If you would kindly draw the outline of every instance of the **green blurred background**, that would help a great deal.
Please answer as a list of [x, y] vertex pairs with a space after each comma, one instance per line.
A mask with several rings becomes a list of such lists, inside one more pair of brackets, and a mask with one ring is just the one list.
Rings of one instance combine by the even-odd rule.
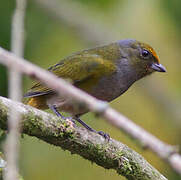
[[[181, 57], [181, 0], [175, 0], [108, 0], [58, 0], [58, 7], [63, 7], [64, 11], [67, 15], [76, 14], [76, 16], [70, 16], [69, 21], [63, 17], [59, 19], [55, 14], [42, 7], [36, 0], [29, 0], [27, 5], [26, 20], [25, 25], [26, 33], [25, 58], [42, 67], [47, 68], [73, 52], [109, 42], [127, 38], [132, 38], [146, 42], [154, 47], [160, 56], [161, 62], [167, 69], [167, 73], [156, 73], [149, 77], [138, 82], [133, 86], [122, 96], [112, 102], [111, 106], [130, 118], [135, 122], [165, 142], [175, 145], [181, 145], [181, 73], [180, 69], [181, 65], [180, 55]], [[76, 155], [72, 155], [68, 152], [43, 142], [35, 138], [25, 136], [21, 139], [20, 166], [20, 170], [25, 180], [47, 180], [51, 179], [60, 180], [105, 179], [103, 180], [113, 179], [111, 180], [126, 179], [119, 176], [112, 170], [106, 170]], [[97, 119], [90, 113], [82, 117], [86, 122], [98, 130], [102, 130], [108, 133], [114, 138], [124, 143], [141, 154], [155, 167], [169, 179], [176, 180], [181, 179], [173, 172], [169, 166], [150, 151], [141, 149], [130, 139], [121, 132], [105, 122], [101, 118], [91, 122], [92, 119]], [[15, 6], [15, 1], [11, 0], [0, 0], [0, 45], [5, 48], [10, 50], [11, 17]], [[7, 96], [8, 89], [7, 84], [7, 76], [6, 69], [0, 65], [0, 95]], [[31, 86], [31, 80], [25, 77], [23, 81], [24, 92]], [[101, 39], [90, 37], [90, 31], [98, 35]], [[48, 2], [53, 4], [53, 0]], [[64, 6], [65, 1], [68, 6]]]

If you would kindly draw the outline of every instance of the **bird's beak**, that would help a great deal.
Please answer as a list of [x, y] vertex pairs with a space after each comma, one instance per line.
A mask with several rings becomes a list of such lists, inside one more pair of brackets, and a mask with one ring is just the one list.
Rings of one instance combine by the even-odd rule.
[[166, 68], [161, 64], [153, 63], [151, 66], [152, 69], [159, 72], [166, 72]]

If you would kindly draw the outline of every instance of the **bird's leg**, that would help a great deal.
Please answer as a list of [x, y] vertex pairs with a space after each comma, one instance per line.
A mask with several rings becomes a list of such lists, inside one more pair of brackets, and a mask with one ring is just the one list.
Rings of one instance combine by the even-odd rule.
[[[105, 133], [102, 131], [97, 131], [92, 128], [89, 126], [78, 117], [80, 116], [76, 116], [74, 117], [76, 121], [77, 121], [83, 126], [87, 129], [92, 132], [98, 133], [100, 135], [104, 137], [104, 138], [109, 140], [110, 138], [109, 134]], [[53, 106], [49, 106], [49, 107], [57, 116], [62, 118], [62, 119], [66, 120], [67, 118], [60, 114], [56, 107], [57, 106], [51, 105]], [[74, 122], [72, 118], [68, 118], [74, 123], [75, 125], [75, 120]]]
[[65, 120], [66, 118], [62, 115], [60, 114], [55, 105], [52, 105], [48, 107], [58, 116], [59, 117], [60, 117]]
[[72, 117], [65, 117], [61, 114], [60, 114], [55, 105], [49, 106], [50, 109], [59, 117], [60, 117], [65, 120], [68, 119], [74, 123], [75, 125], [75, 122]]
[[75, 119], [83, 126], [90, 131], [95, 132], [97, 133], [98, 132], [89, 126], [84, 122], [77, 116], [75, 116]]
[[97, 131], [92, 128], [89, 126], [78, 117], [80, 116], [75, 116], [76, 121], [77, 121], [87, 129], [92, 132], [98, 133], [100, 135], [104, 137], [104, 138], [109, 140], [110, 138], [109, 134], [105, 133], [102, 131]]

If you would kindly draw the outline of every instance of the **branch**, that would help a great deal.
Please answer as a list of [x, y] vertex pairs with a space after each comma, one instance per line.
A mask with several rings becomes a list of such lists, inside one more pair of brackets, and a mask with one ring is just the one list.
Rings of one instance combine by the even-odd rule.
[[13, 52], [18, 56], [23, 57], [24, 51], [24, 42], [25, 44], [24, 37], [25, 39], [24, 33], [25, 35], [24, 28], [24, 23], [26, 8], [26, 0], [16, 0], [16, 7], [13, 15], [12, 22], [11, 40], [11, 48], [12, 52]]
[[141, 156], [137, 153], [129, 148], [125, 145], [111, 138], [109, 142], [99, 135], [95, 133], [89, 131], [84, 128], [76, 127], [71, 121], [67, 119], [66, 121], [51, 114], [44, 112], [23, 104], [15, 102], [6, 98], [0, 97], [0, 128], [7, 129], [7, 120], [9, 112], [9, 108], [13, 106], [21, 114], [22, 118], [21, 126], [22, 128], [21, 132], [31, 136], [36, 137], [51, 144], [58, 146], [65, 150], [69, 150], [73, 154], [78, 154], [84, 158], [89, 160], [94, 163], [107, 169], [113, 169], [117, 171], [117, 173], [131, 180], [166, 180], [166, 178], [162, 175], [154, 168]]
[[[8, 122], [8, 128], [9, 132], [5, 144], [5, 154], [7, 162], [7, 166], [5, 171], [4, 172], [4, 179], [7, 180], [13, 180], [11, 179], [17, 180], [19, 179], [18, 168], [19, 143], [19, 126], [20, 116], [17, 112], [15, 107], [14, 109], [12, 106]], [[23, 56], [24, 46], [24, 21], [26, 6], [26, 0], [16, 0], [16, 8], [15, 8], [12, 20], [12, 31], [11, 36], [12, 40], [11, 45], [11, 50], [18, 56]], [[21, 76], [21, 72], [17, 70], [14, 66], [10, 66], [12, 67], [9, 67], [9, 97], [15, 101], [21, 101], [22, 97], [22, 87]]]
[[[0, 62], [8, 67], [14, 66], [19, 71], [29, 76], [38, 80], [47, 86], [55, 90], [57, 93], [69, 98], [71, 97], [72, 101], [77, 101], [76, 105], [81, 107], [83, 105], [87, 106], [87, 108], [105, 118], [108, 122], [112, 124], [133, 138], [140, 142], [140, 143], [154, 152], [161, 158], [170, 163], [171, 167], [176, 171], [181, 174], [181, 156], [176, 153], [175, 147], [167, 144], [161, 141], [154, 136], [143, 129], [134, 123], [126, 117], [120, 114], [108, 106], [108, 104], [93, 97], [77, 88], [73, 86], [67, 82], [51, 73], [36, 66], [22, 59], [7, 51], [0, 47]], [[178, 158], [175, 158], [175, 154], [176, 156]]]

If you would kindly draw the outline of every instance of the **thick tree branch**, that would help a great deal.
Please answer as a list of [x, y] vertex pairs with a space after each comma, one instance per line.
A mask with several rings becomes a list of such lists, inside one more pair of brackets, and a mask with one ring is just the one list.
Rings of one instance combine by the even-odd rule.
[[77, 101], [76, 105], [81, 107], [83, 105], [87, 106], [90, 110], [94, 112], [99, 114], [107, 120], [107, 121], [123, 131], [146, 147], [153, 151], [160, 157], [166, 161], [170, 163], [170, 164], [174, 170], [181, 174], [181, 156], [176, 153], [175, 147], [167, 144], [163, 142], [134, 123], [126, 117], [117, 112], [108, 106], [107, 103], [100, 101], [84, 92], [71, 85], [62, 79], [57, 77], [53, 74], [38, 67], [22, 59], [7, 51], [0, 47], [0, 62], [8, 67], [14, 66], [16, 69], [25, 74], [40, 81], [49, 87], [53, 89], [59, 94], [63, 95], [69, 99], [71, 96], [72, 101]]
[[67, 119], [66, 121], [56, 117], [54, 115], [44, 112], [23, 104], [15, 102], [6, 98], [0, 97], [0, 128], [7, 129], [7, 120], [9, 113], [9, 108], [13, 106], [21, 114], [22, 118], [21, 126], [22, 128], [21, 132], [36, 137], [51, 144], [58, 146], [73, 153], [78, 154], [83, 157], [107, 169], [113, 169], [117, 171], [117, 173], [131, 180], [166, 180], [166, 178], [162, 175], [154, 168], [141, 156], [137, 153], [129, 148], [125, 145], [115, 140], [111, 139], [108, 141], [101, 136], [95, 133], [88, 131], [84, 128], [76, 127], [71, 121]]

